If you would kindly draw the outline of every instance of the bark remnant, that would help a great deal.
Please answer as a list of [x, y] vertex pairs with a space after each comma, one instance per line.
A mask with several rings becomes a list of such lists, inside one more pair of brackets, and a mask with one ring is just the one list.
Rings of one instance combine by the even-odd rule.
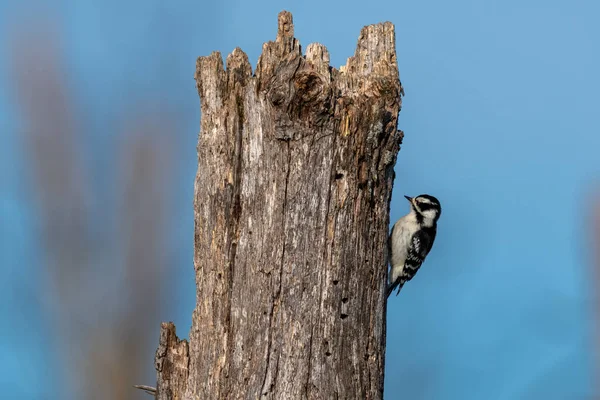
[[155, 359], [155, 367], [157, 371], [157, 394], [156, 398], [160, 400], [174, 400], [183, 399], [187, 384], [189, 365], [189, 350], [188, 341], [177, 339], [175, 325], [170, 322], [161, 324], [159, 346], [156, 352]]

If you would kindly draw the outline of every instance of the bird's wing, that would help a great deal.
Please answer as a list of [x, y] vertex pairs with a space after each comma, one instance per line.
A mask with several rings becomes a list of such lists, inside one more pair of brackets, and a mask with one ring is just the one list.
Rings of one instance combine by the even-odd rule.
[[411, 245], [408, 250], [403, 277], [407, 280], [412, 279], [418, 270], [425, 258], [428, 254], [432, 247], [435, 239], [435, 231], [431, 231], [426, 229], [423, 229], [416, 232], [411, 239]]
[[405, 283], [413, 278], [416, 274], [433, 245], [436, 233], [435, 229], [421, 229], [413, 234], [402, 273], [394, 283], [388, 287], [387, 296], [389, 296], [397, 287], [398, 289], [396, 294], [397, 296]]

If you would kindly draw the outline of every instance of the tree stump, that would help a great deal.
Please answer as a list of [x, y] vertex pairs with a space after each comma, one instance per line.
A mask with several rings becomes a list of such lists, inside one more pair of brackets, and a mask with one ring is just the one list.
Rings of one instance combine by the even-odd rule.
[[388, 22], [362, 28], [355, 53], [339, 71], [330, 67], [328, 50], [321, 44], [309, 44], [304, 55], [295, 36], [291, 13], [279, 13], [277, 40], [265, 44], [254, 75], [246, 54], [238, 47], [227, 57], [225, 70], [220, 52], [198, 58], [195, 77], [201, 102], [201, 130], [198, 140], [198, 164], [194, 197], [196, 298], [189, 343], [177, 340], [173, 324], [163, 324], [157, 360], [159, 399], [383, 399], [388, 226], [395, 163], [403, 133], [396, 128], [401, 104], [401, 88], [396, 59], [394, 26]]

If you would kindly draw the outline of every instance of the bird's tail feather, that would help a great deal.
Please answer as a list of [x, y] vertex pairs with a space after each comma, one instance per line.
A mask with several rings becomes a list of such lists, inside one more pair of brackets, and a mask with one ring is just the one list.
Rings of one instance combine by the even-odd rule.
[[402, 285], [400, 285], [401, 281], [401, 279], [397, 279], [395, 282], [388, 286], [386, 297], [387, 299], [395, 289], [398, 288], [398, 292], [397, 295], [398, 295], [402, 287]]

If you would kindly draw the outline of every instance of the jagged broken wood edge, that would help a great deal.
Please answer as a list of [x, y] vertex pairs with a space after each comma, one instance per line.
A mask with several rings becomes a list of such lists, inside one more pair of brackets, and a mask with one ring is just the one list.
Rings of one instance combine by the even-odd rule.
[[[304, 56], [299, 42], [294, 36], [293, 18], [291, 12], [283, 11], [278, 14], [278, 30], [276, 40], [265, 43], [254, 73], [245, 53], [238, 46], [227, 58], [225, 71], [221, 54], [218, 50], [208, 56], [198, 57], [195, 76], [203, 106], [219, 104], [221, 101], [208, 101], [202, 98], [202, 93], [216, 93], [216, 91], [203, 91], [201, 86], [214, 84], [208, 76], [200, 77], [199, 73], [205, 66], [210, 65], [216, 69], [218, 73], [234, 73], [238, 82], [254, 78], [257, 82], [257, 90], [276, 87], [277, 67], [286, 60], [295, 59], [305, 62], [312, 67], [312, 72], [317, 75], [330, 87], [335, 87], [338, 91], [336, 98], [351, 98], [357, 96], [381, 96], [382, 92], [391, 91], [401, 110], [404, 90], [400, 81], [395, 48], [395, 28], [391, 22], [380, 23], [363, 27], [359, 36], [354, 56], [349, 57], [346, 64], [337, 69], [329, 65], [330, 57], [327, 48], [319, 43], [309, 43]], [[186, 340], [178, 340], [173, 322], [161, 324], [159, 345], [155, 358], [155, 367], [157, 371], [156, 399], [166, 399], [181, 398], [187, 389], [190, 359], [189, 344]], [[354, 121], [349, 117], [344, 121], [339, 121], [343, 135], [348, 135], [358, 128], [360, 121]], [[323, 97], [313, 86], [311, 90], [299, 96], [310, 103]], [[267, 94], [272, 102], [277, 102], [277, 90]], [[403, 132], [398, 130], [398, 145], [402, 142]], [[297, 79], [300, 85], [298, 89], [302, 91], [302, 79]], [[392, 153], [383, 158], [396, 158]]]
[[187, 340], [179, 340], [176, 333], [176, 329], [173, 322], [164, 323], [161, 323], [159, 344], [155, 356], [155, 368], [157, 372], [157, 385], [155, 393], [156, 399], [161, 400], [170, 400], [174, 398], [182, 398], [179, 396], [174, 396], [174, 394], [185, 393], [189, 370], [189, 344]]
[[[194, 78], [197, 82], [203, 106], [208, 103], [219, 104], [202, 98], [202, 93], [215, 92], [201, 90], [203, 85], [210, 86], [214, 84], [208, 74], [202, 78], [199, 74], [203, 66], [211, 65], [220, 72], [233, 72], [241, 82], [254, 78], [258, 83], [256, 87], [259, 91], [267, 86], [274, 77], [276, 68], [286, 61], [296, 58], [304, 60], [329, 84], [338, 80], [340, 90], [339, 97], [351, 97], [360, 90], [362, 95], [378, 95], [377, 91], [396, 90], [401, 110], [404, 90], [400, 80], [395, 45], [395, 27], [390, 21], [366, 26], [361, 29], [354, 55], [348, 58], [346, 64], [337, 69], [330, 65], [330, 56], [326, 47], [320, 43], [312, 43], [307, 46], [304, 56], [299, 40], [295, 38], [292, 14], [286, 10], [278, 14], [278, 31], [276, 39], [263, 44], [263, 48], [254, 73], [247, 56], [241, 48], [237, 47], [227, 57], [225, 70], [221, 53], [216, 50], [208, 56], [198, 57]], [[381, 82], [392, 77], [392, 82]], [[371, 87], [364, 87], [365, 83]]]

